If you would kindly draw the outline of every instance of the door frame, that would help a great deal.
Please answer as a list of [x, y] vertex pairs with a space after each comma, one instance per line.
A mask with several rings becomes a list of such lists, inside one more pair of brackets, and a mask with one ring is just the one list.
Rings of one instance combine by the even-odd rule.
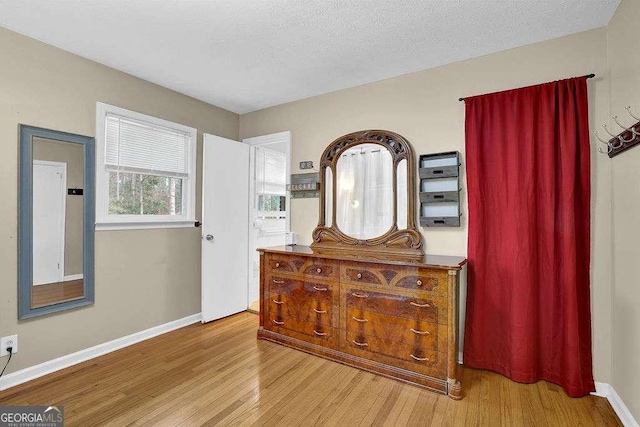
[[[249, 233], [248, 249], [249, 251], [247, 268], [248, 274], [247, 285], [248, 291], [250, 290], [251, 276], [254, 251], [253, 246], [254, 245], [252, 233], [253, 223], [253, 213], [255, 201], [255, 147], [280, 142], [284, 142], [286, 147], [286, 179], [285, 202], [285, 207], [287, 214], [285, 220], [285, 233], [291, 232], [291, 200], [289, 188], [291, 179], [292, 143], [291, 130], [243, 139], [242, 142], [250, 146], [249, 171], [249, 194], [250, 200], [248, 221], [247, 225]], [[247, 308], [252, 302], [250, 299], [250, 292], [248, 292]]]
[[[33, 166], [45, 166], [54, 167], [62, 170], [61, 186], [61, 223], [59, 228], [61, 235], [59, 241], [60, 258], [59, 261], [58, 282], [64, 282], [65, 273], [65, 257], [66, 235], [66, 219], [67, 173], [67, 164], [63, 162], [33, 159]], [[36, 221], [35, 215], [33, 221]], [[35, 185], [35, 177], [34, 179], [34, 187]]]

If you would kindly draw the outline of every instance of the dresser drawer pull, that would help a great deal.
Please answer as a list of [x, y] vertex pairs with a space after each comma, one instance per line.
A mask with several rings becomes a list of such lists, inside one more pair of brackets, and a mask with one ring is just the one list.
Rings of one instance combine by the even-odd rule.
[[357, 345], [362, 347], [367, 346], [368, 346], [368, 343], [361, 343], [354, 340], [352, 342]]
[[280, 263], [278, 262], [276, 262], [275, 265], [276, 268], [279, 268], [280, 267]]
[[278, 305], [283, 304], [284, 304], [284, 301], [271, 300], [276, 304], [280, 304]]
[[274, 320], [272, 318], [272, 322], [277, 325], [284, 325], [285, 322], [284, 321], [280, 321]]
[[316, 271], [318, 274], [322, 273], [322, 268], [317, 268]]
[[430, 359], [425, 357], [425, 358], [418, 357], [412, 354], [410, 355], [414, 360], [421, 361], [430, 361]]
[[313, 285], [313, 289], [317, 291], [327, 291], [328, 289], [326, 288], [322, 288], [314, 286]]
[[416, 282], [417, 286], [422, 286], [422, 282], [421, 280], [417, 280]]
[[362, 274], [360, 273], [358, 273], [357, 276], [358, 279], [361, 279], [362, 278]]
[[313, 331], [315, 335], [321, 336], [325, 336], [329, 334], [328, 333], [320, 332], [319, 332], [314, 329]]
[[325, 310], [319, 310], [315, 308], [313, 310], [314, 312], [320, 314], [324, 314], [328, 312]]
[[416, 330], [413, 328], [411, 328], [410, 331], [416, 334], [423, 335], [430, 335], [430, 332], [428, 331], [420, 331]]
[[368, 319], [367, 319], [352, 317], [352, 319], [358, 322], [364, 323], [362, 322], [368, 322]]
[[368, 298], [368, 295], [366, 294], [362, 294], [353, 292], [352, 294], [354, 297], [361, 298]]
[[430, 304], [421, 304], [411, 301], [410, 304], [417, 307], [423, 308], [427, 308], [431, 306]]
[[286, 282], [283, 280], [279, 280], [273, 279], [273, 282], [277, 284], [283, 284]]

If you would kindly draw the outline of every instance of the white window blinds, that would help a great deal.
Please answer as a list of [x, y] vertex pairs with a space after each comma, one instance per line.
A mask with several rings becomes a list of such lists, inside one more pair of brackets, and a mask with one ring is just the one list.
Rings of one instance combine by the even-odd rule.
[[286, 195], [286, 157], [285, 153], [262, 147], [256, 147], [256, 184], [257, 192], [261, 194]]
[[171, 129], [149, 123], [112, 114], [107, 114], [105, 126], [105, 164], [108, 169], [155, 175], [177, 177], [189, 177], [189, 156], [191, 140], [191, 135], [176, 129]]

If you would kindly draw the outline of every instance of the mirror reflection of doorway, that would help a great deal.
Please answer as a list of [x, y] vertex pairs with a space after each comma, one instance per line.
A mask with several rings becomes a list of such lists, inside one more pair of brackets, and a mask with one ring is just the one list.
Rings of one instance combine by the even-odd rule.
[[66, 163], [34, 160], [33, 165], [33, 286], [39, 286], [62, 281], [64, 274], [64, 236], [66, 203], [65, 202], [66, 172]]
[[249, 276], [248, 309], [255, 312], [259, 312], [259, 254], [255, 249], [285, 244], [286, 234], [290, 229], [290, 202], [287, 190], [288, 179], [290, 171], [290, 131], [247, 139], [243, 141], [251, 146], [250, 155], [250, 198], [251, 202], [249, 224]]
[[31, 288], [31, 308], [38, 308], [82, 298], [84, 294], [83, 271], [83, 196], [68, 194], [68, 188], [82, 188], [84, 176], [84, 153], [82, 145], [72, 144], [39, 138], [33, 138], [33, 189], [33, 228], [32, 232], [33, 262], [33, 282]]

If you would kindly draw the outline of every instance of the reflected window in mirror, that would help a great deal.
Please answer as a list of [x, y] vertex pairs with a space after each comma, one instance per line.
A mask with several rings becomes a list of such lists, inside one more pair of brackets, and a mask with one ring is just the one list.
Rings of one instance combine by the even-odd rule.
[[93, 304], [93, 148], [93, 138], [68, 133], [20, 125], [20, 181], [19, 204], [20, 208], [19, 231], [19, 318], [25, 318], [85, 305]]
[[324, 188], [325, 196], [325, 223], [327, 227], [331, 227], [333, 224], [333, 173], [331, 168], [327, 167], [325, 170], [325, 190]]
[[394, 223], [394, 202], [393, 161], [390, 152], [383, 146], [376, 144], [361, 144], [345, 151], [340, 157], [337, 163], [337, 186], [336, 203], [339, 208], [336, 212], [336, 223], [339, 229], [347, 235], [362, 240], [381, 236], [390, 230]]
[[397, 225], [398, 229], [404, 229], [408, 227], [407, 208], [407, 196], [408, 192], [407, 183], [407, 159], [403, 159], [398, 163], [396, 175], [397, 189], [396, 195], [397, 199], [397, 207], [396, 211], [398, 216], [397, 221]]

